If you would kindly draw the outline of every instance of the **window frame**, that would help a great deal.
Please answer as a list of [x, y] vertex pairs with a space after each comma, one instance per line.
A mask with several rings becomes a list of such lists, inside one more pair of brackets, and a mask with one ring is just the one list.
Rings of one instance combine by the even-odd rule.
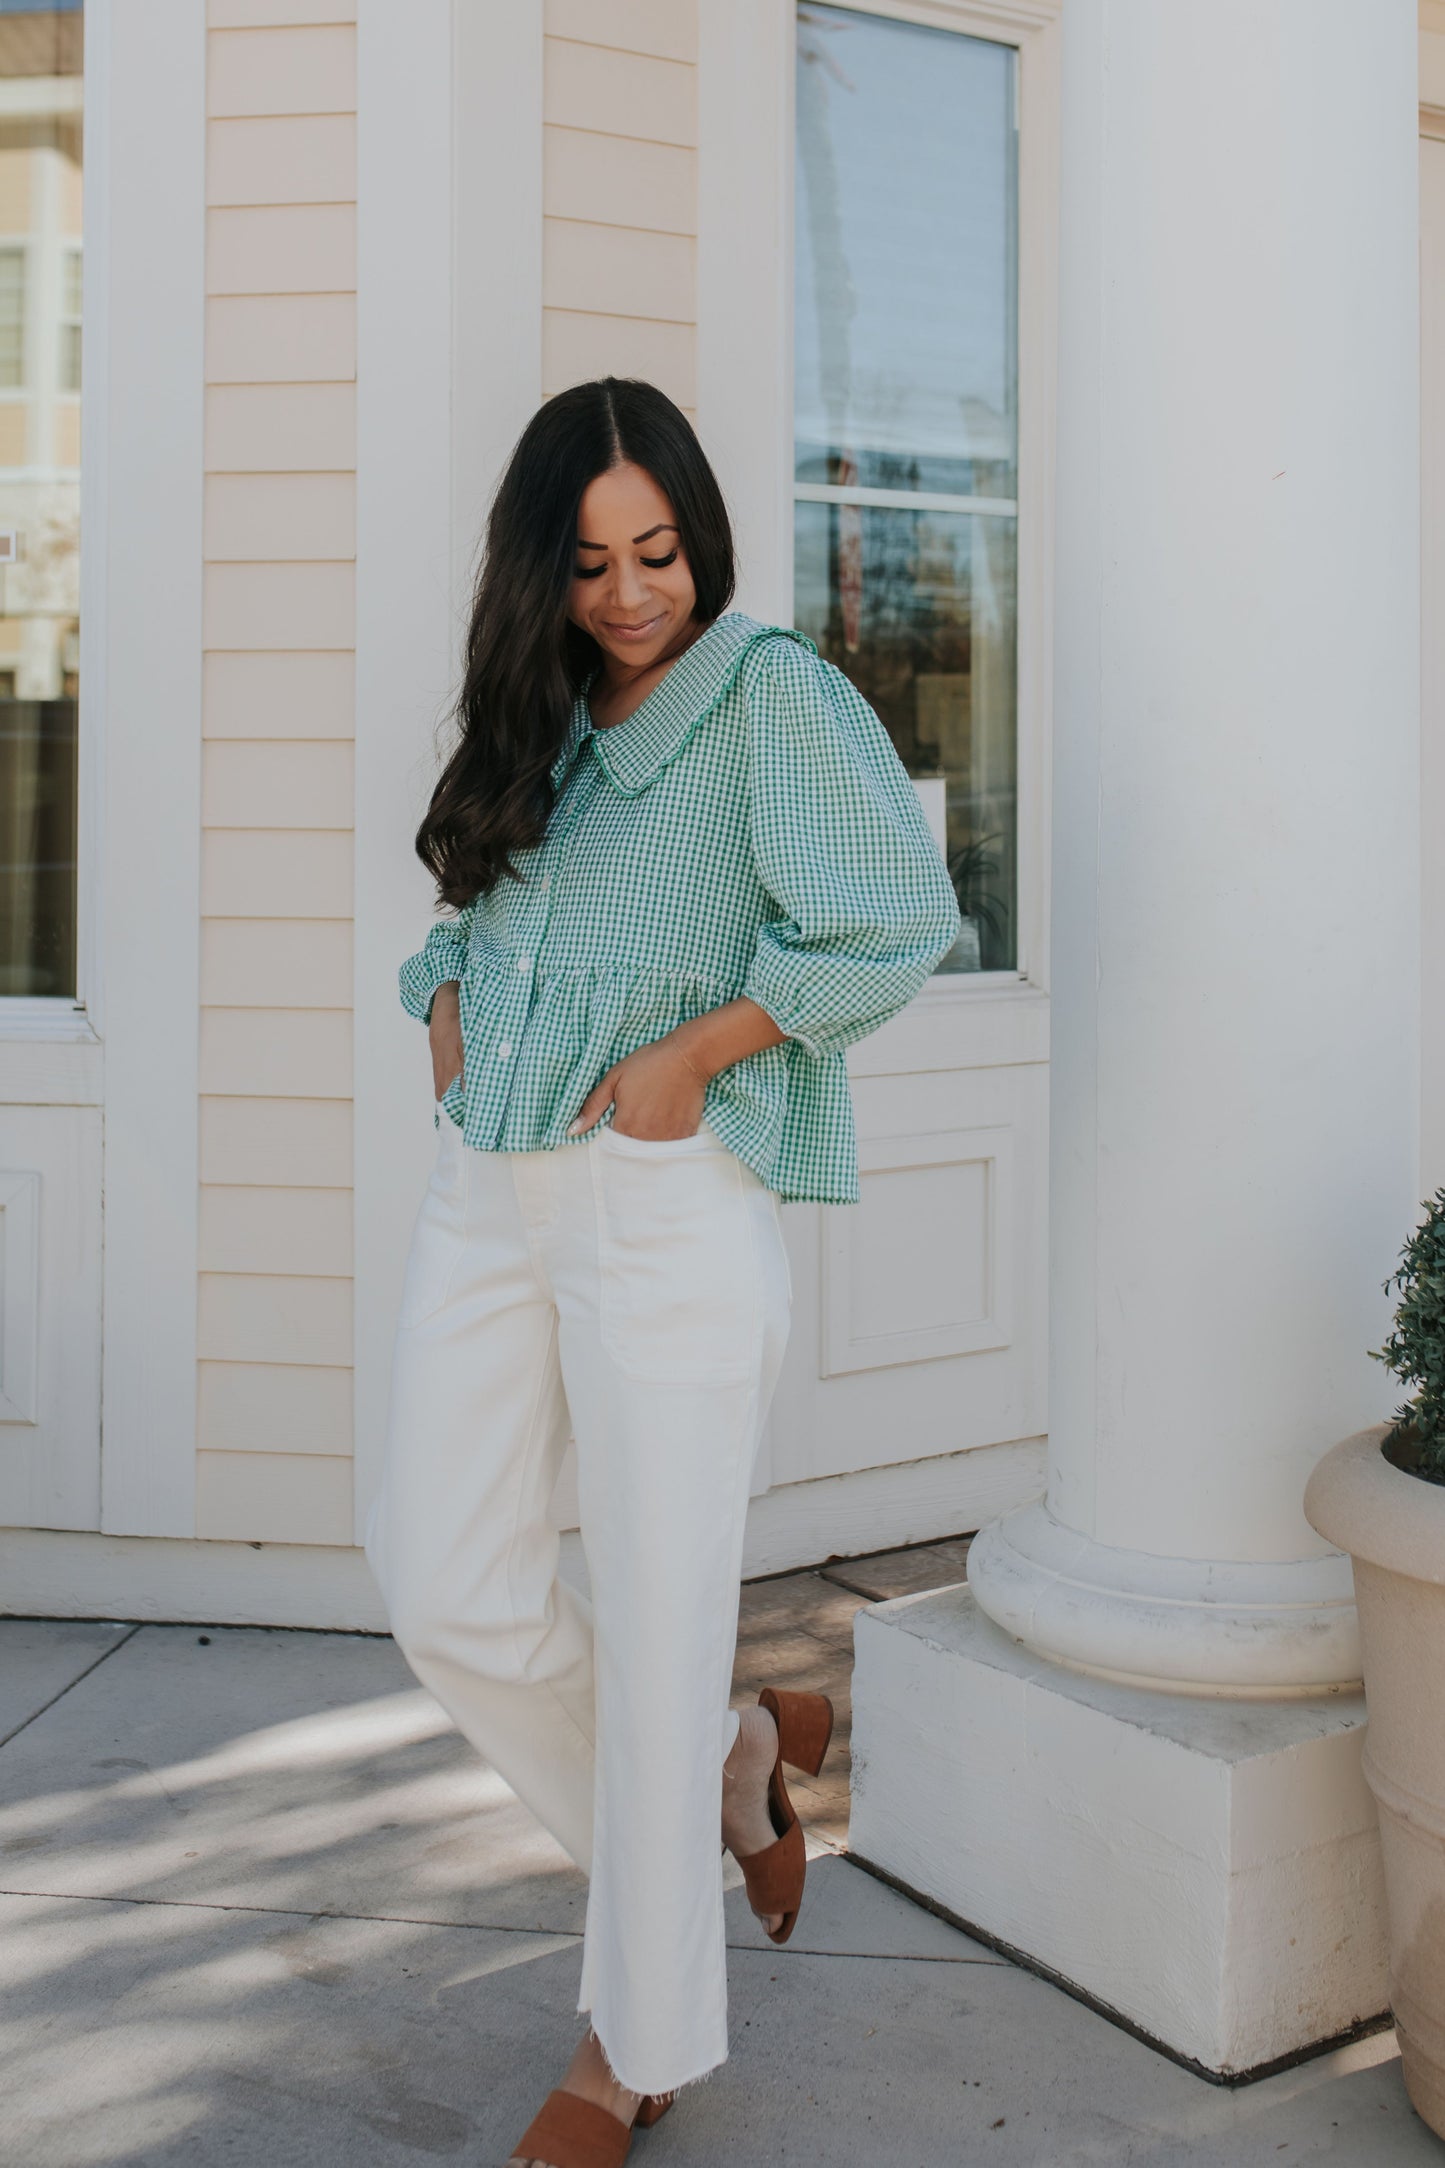
[[[84, 242], [67, 239], [59, 247], [59, 282], [63, 304], [69, 301], [70, 267], [73, 262], [77, 270], [79, 287], [78, 306], [73, 312], [67, 305], [63, 305], [56, 312], [56, 328], [62, 335], [51, 358], [57, 399], [79, 400], [83, 390], [84, 268]], [[75, 383], [67, 382], [66, 360], [69, 342], [65, 335], [72, 332], [76, 334], [77, 365]]]
[[[739, 605], [774, 622], [793, 622], [794, 388], [793, 331], [796, 0], [699, 0], [698, 427], [735, 510], [742, 565]], [[1063, 0], [828, 0], [831, 6], [1012, 45], [1017, 54], [1018, 171], [1017, 820], [1017, 966], [1007, 971], [934, 974], [917, 999], [927, 1003], [974, 1003], [1023, 988], [1046, 992], [1048, 967], [1055, 351], [1057, 336], [1059, 49]]]
[[[80, 473], [81, 525], [89, 539], [80, 561], [80, 692], [77, 721], [77, 814], [76, 989], [73, 995], [0, 995], [0, 1105], [20, 1102], [93, 1103], [101, 1098], [99, 1031], [99, 955], [104, 911], [97, 856], [101, 832], [100, 687], [86, 685], [96, 666], [86, 627], [100, 610], [104, 591], [105, 479], [96, 471], [103, 447], [95, 416], [82, 413]], [[104, 309], [104, 295], [86, 268], [92, 230], [101, 235], [106, 214], [97, 188], [85, 191], [81, 237], [61, 239], [34, 229], [0, 233], [0, 245], [22, 255], [22, 375], [18, 385], [0, 385], [0, 405], [11, 406], [57, 399], [79, 405], [80, 395], [61, 389], [57, 356], [39, 351], [44, 309], [36, 306], [36, 282], [58, 274], [63, 250], [77, 248], [82, 264], [82, 317]], [[23, 117], [37, 110], [84, 116], [87, 140], [86, 169], [97, 170], [106, 144], [106, 85], [99, 79], [109, 47], [109, 0], [86, 0], [83, 69], [80, 78], [13, 78], [0, 100], [9, 117]], [[47, 1043], [71, 1050], [53, 1062], [43, 1052]], [[62, 96], [56, 81], [71, 87]]]
[[6, 383], [0, 375], [0, 399], [8, 402], [28, 399], [33, 389], [29, 340], [33, 313], [30, 303], [33, 236], [0, 233], [0, 260], [11, 257], [18, 263], [18, 377], [14, 383]]

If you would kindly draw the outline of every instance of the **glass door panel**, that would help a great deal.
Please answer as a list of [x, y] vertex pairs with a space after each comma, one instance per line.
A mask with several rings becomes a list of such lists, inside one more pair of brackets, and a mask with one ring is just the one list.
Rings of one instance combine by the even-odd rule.
[[955, 881], [965, 925], [941, 970], [974, 971], [1016, 967], [1017, 321], [1016, 53], [1007, 45], [807, 1], [798, 10], [795, 356], [795, 620], [877, 708], [915, 782]]
[[76, 989], [76, 834], [79, 577], [80, 314], [83, 15], [80, 0], [0, 0], [0, 996], [74, 996]]

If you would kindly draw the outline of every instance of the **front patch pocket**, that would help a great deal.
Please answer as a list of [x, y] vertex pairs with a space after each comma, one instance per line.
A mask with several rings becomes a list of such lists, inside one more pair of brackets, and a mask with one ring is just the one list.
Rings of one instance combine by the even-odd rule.
[[707, 1128], [686, 1139], [652, 1141], [613, 1135], [609, 1126], [594, 1139], [594, 1187], [598, 1224], [601, 1338], [619, 1367], [633, 1377], [662, 1385], [725, 1384], [745, 1381], [757, 1373], [761, 1343], [761, 1291], [753, 1250], [752, 1223], [738, 1160]]
[[431, 1177], [417, 1216], [407, 1260], [398, 1317], [400, 1328], [417, 1327], [441, 1309], [448, 1296], [465, 1243], [468, 1166], [461, 1133], [441, 1102], [437, 1134], [437, 1149]]

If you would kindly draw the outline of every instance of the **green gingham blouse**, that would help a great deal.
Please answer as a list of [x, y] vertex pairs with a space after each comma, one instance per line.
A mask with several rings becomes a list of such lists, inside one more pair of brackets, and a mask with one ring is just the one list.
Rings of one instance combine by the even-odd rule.
[[468, 1144], [482, 1150], [552, 1149], [574, 1141], [564, 1133], [593, 1084], [618, 1060], [698, 1014], [745, 995], [772, 1016], [787, 1038], [724, 1069], [707, 1085], [704, 1114], [722, 1141], [782, 1198], [856, 1203], [859, 1194], [854, 1124], [844, 1047], [879, 1027], [916, 993], [960, 930], [956, 897], [913, 786], [873, 708], [806, 637], [731, 612], [714, 621], [626, 720], [598, 730], [582, 693], [553, 771], [558, 797], [541, 845], [513, 857], [520, 873], [433, 927], [422, 949], [400, 967], [401, 1001], [424, 1022], [439, 984], [459, 980], [464, 1072], [441, 1099]]

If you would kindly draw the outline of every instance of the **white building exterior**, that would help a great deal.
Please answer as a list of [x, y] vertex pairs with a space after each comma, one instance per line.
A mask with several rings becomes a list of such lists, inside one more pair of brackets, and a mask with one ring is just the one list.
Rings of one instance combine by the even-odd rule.
[[[0, 1611], [372, 1627], [383, 1623], [357, 1544], [381, 1448], [394, 1301], [433, 1141], [424, 1037], [396, 1001], [395, 966], [425, 932], [431, 899], [410, 839], [430, 785], [485, 503], [520, 426], [544, 395], [603, 371], [650, 376], [692, 414], [737, 516], [745, 609], [824, 630], [871, 694], [907, 649], [890, 720], [946, 847], [999, 835], [985, 944], [853, 1054], [864, 1203], [786, 1211], [798, 1310], [749, 1524], [753, 1573], [978, 1527], [971, 1590], [879, 1610], [860, 1625], [854, 1843], [861, 1854], [1211, 2071], [1237, 2075], [1335, 2035], [1383, 2008], [1383, 1931], [1347, 1563], [1326, 1552], [1299, 1510], [1308, 1470], [1338, 1437], [1389, 1412], [1383, 1280], [1445, 1162], [1445, 878], [1432, 839], [1445, 815], [1445, 640], [1437, 607], [1445, 527], [1445, 0], [869, 0], [144, 0], [87, 0], [76, 957], [72, 984], [0, 994]], [[74, 112], [76, 83], [0, 79], [0, 221], [14, 129]], [[896, 249], [818, 178], [839, 149], [889, 197]], [[7, 438], [1, 385], [0, 531], [42, 462]], [[939, 421], [932, 371], [960, 354], [984, 383]], [[938, 248], [937, 309], [906, 313]]]

